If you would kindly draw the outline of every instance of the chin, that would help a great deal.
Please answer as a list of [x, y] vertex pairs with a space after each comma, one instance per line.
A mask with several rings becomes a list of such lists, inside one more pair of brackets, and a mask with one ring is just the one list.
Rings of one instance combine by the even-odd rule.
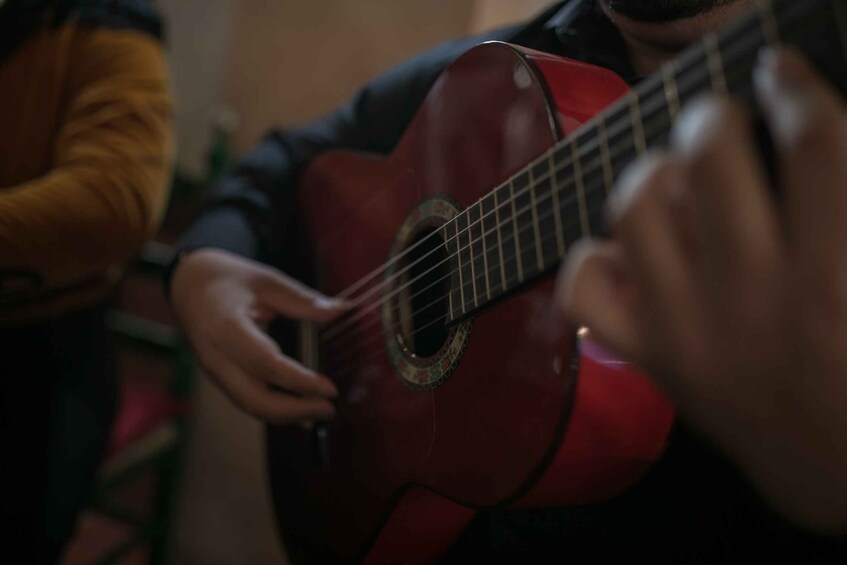
[[715, 11], [730, 5], [750, 4], [752, 0], [600, 0], [606, 11], [616, 15], [623, 16], [631, 20], [644, 23], [663, 23], [689, 19]]

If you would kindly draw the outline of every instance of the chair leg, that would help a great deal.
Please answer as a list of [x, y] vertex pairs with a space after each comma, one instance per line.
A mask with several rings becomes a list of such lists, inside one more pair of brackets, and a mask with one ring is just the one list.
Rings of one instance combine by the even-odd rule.
[[178, 423], [180, 429], [178, 443], [175, 449], [170, 451], [162, 467], [161, 482], [158, 492], [158, 499], [156, 504], [155, 517], [156, 530], [151, 541], [151, 548], [150, 561], [151, 565], [162, 565], [166, 559], [170, 541], [174, 509], [176, 505], [175, 501], [180, 474], [185, 438], [185, 423]]

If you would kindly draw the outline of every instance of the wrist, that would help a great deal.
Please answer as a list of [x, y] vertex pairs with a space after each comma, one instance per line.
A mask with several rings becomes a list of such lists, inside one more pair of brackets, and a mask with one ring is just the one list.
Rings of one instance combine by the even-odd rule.
[[163, 274], [163, 280], [165, 296], [169, 304], [171, 304], [172, 298], [172, 287], [178, 270], [184, 263], [186, 258], [196, 252], [208, 248], [204, 247], [196, 247], [192, 248], [187, 248], [179, 250], [173, 257], [167, 265]]

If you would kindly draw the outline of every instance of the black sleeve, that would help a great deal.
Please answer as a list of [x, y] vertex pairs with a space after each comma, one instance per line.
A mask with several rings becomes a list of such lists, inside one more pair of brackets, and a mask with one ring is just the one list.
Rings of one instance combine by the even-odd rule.
[[387, 154], [393, 149], [432, 85], [445, 67], [467, 49], [484, 40], [511, 40], [520, 28], [509, 27], [480, 36], [453, 41], [414, 58], [374, 80], [357, 92], [351, 100], [332, 113], [308, 125], [291, 129], [280, 129], [269, 132], [259, 145], [241, 159], [214, 187], [212, 198], [184, 235], [179, 246], [180, 250], [213, 247], [225, 249], [250, 258], [266, 261], [275, 256], [283, 242], [283, 229], [294, 199], [300, 171], [313, 157], [326, 150], [339, 148]]

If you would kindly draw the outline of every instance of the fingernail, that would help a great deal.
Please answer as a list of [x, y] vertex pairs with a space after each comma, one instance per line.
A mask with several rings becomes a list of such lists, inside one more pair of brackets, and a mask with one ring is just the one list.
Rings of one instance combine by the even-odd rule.
[[758, 58], [758, 63], [754, 72], [754, 79], [759, 87], [770, 93], [781, 87], [788, 88], [805, 84], [803, 77], [803, 63], [799, 56], [789, 49], [781, 48], [777, 49], [768, 47], [760, 51]]
[[777, 49], [767, 46], [759, 50], [757, 63], [760, 68], [769, 69], [775, 69], [778, 63], [779, 55]]
[[631, 165], [625, 170], [617, 184], [615, 189], [610, 195], [607, 202], [605, 211], [606, 221], [611, 224], [614, 224], [618, 218], [622, 216], [628, 205], [634, 196], [637, 185], [631, 180], [633, 176], [632, 169], [635, 165]]
[[335, 310], [342, 309], [346, 307], [345, 301], [339, 299], [335, 299], [323, 296], [318, 296], [320, 297], [315, 298], [314, 303], [315, 307], [326, 310]]
[[675, 147], [682, 152], [688, 152], [702, 142], [704, 133], [714, 131], [713, 125], [720, 114], [721, 102], [710, 96], [702, 96], [695, 99], [684, 109], [672, 134]]
[[657, 151], [651, 151], [629, 165], [620, 176], [617, 187], [609, 197], [606, 212], [608, 221], [613, 223], [622, 216], [642, 187], [644, 179], [663, 161], [663, 154]]
[[759, 52], [757, 64], [754, 70], [753, 77], [755, 85], [760, 92], [764, 94], [770, 94], [776, 89], [777, 85], [776, 69], [778, 64], [778, 56], [776, 51], [770, 47], [766, 47]]

